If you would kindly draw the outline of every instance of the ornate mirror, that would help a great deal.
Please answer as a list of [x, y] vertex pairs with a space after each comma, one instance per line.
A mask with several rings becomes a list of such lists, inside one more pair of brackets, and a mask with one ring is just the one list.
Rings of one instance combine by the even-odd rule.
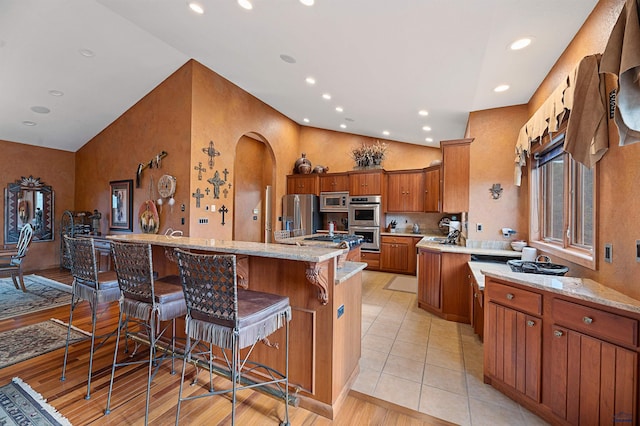
[[5, 204], [6, 205], [4, 243], [13, 244], [18, 242], [20, 231], [25, 223], [30, 223], [34, 229], [33, 241], [53, 241], [54, 205], [54, 195], [51, 186], [46, 185], [37, 178], [30, 176], [27, 178], [23, 177], [15, 182], [8, 185], [5, 191]]

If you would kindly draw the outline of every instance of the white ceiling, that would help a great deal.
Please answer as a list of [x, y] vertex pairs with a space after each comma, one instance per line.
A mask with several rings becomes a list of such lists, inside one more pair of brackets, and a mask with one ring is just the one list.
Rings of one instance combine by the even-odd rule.
[[[204, 16], [195, 14], [188, 8], [186, 0], [0, 0], [0, 139], [72, 151], [81, 147], [192, 57], [300, 124], [410, 143], [438, 146], [438, 141], [463, 137], [469, 111], [526, 103], [594, 7], [598, 0], [316, 0], [313, 7], [304, 6], [297, 0], [254, 0], [253, 11], [244, 10], [233, 0], [198, 0], [205, 10]], [[508, 44], [522, 36], [534, 36], [534, 44], [521, 51], [509, 51]], [[492, 92], [498, 84], [509, 84], [511, 89], [503, 93]], [[35, 105], [51, 109], [46, 115], [31, 110]], [[281, 60], [282, 54], [296, 58], [294, 65]], [[80, 49], [90, 49], [96, 56], [82, 57]], [[312, 75], [318, 83], [311, 87], [304, 80]], [[419, 109], [428, 109], [429, 117], [419, 117]], [[330, 102], [320, 98], [325, 91], [332, 95]], [[63, 96], [51, 96], [50, 90], [63, 91]], [[421, 129], [426, 124], [433, 129], [430, 133]], [[335, 111], [336, 105], [345, 108], [341, 114]], [[425, 143], [425, 137], [433, 137], [434, 143]]]

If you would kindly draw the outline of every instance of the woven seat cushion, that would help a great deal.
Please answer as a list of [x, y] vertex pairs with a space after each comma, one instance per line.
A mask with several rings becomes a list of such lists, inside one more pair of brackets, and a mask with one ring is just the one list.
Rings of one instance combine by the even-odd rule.
[[[239, 345], [241, 349], [250, 345], [261, 339], [267, 337], [283, 325], [285, 320], [291, 320], [291, 310], [288, 297], [262, 292], [238, 289], [238, 325]], [[233, 321], [219, 318], [193, 309], [191, 315], [192, 326], [190, 331], [191, 337], [207, 341], [224, 348], [231, 348], [233, 330], [235, 325]]]

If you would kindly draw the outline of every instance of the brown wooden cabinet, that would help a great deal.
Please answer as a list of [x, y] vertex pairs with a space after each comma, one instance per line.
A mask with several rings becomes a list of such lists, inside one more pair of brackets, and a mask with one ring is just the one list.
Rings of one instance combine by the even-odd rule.
[[409, 170], [407, 171], [401, 171], [387, 172], [387, 206], [386, 211], [391, 212], [422, 212], [424, 209], [424, 198], [422, 195], [424, 191], [424, 174], [422, 170]]
[[332, 173], [328, 174], [320, 174], [319, 178], [320, 192], [328, 192], [349, 191], [349, 175], [346, 173]]
[[479, 286], [469, 266], [468, 274], [470, 293], [470, 299], [469, 304], [471, 325], [475, 333], [478, 337], [480, 341], [483, 341], [484, 327], [484, 298], [483, 291]]
[[302, 174], [298, 175], [287, 175], [287, 194], [310, 194], [319, 195], [319, 174], [307, 174], [305, 175]]
[[462, 139], [458, 140], [441, 141], [441, 147], [443, 155], [442, 166], [442, 176], [441, 211], [449, 213], [464, 212], [468, 212], [469, 208], [469, 182], [470, 144], [474, 139]]
[[415, 275], [416, 271], [417, 258], [416, 251], [416, 245], [421, 238], [406, 236], [391, 236], [383, 235], [381, 238], [380, 261], [380, 270], [384, 271], [400, 273], [404, 274]]
[[424, 212], [441, 212], [441, 197], [440, 195], [441, 181], [440, 177], [441, 173], [441, 166], [436, 166], [425, 169], [424, 174]]
[[601, 424], [605, 425], [638, 424], [638, 411], [640, 407], [638, 369], [640, 315], [612, 307], [578, 299], [566, 295], [487, 277], [485, 281], [485, 328], [484, 337], [485, 381], [553, 424]]
[[384, 173], [382, 169], [377, 171], [358, 171], [349, 173], [349, 190], [350, 196], [371, 195], [382, 195], [383, 179]]
[[468, 281], [468, 268], [467, 264], [470, 260], [470, 255], [466, 254], [450, 253], [420, 249], [418, 257], [419, 266], [418, 287], [418, 306], [447, 320], [466, 323], [470, 323], [470, 314], [469, 303], [470, 291]]
[[368, 265], [366, 269], [373, 270], [380, 270], [380, 253], [361, 251], [361, 262], [367, 263]]

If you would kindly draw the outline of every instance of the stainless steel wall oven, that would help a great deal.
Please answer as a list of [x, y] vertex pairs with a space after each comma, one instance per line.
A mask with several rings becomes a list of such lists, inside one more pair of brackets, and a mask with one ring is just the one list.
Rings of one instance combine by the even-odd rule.
[[349, 200], [349, 211], [348, 216], [350, 233], [360, 235], [365, 239], [361, 249], [365, 251], [380, 251], [380, 227], [381, 205], [381, 195], [369, 195], [367, 196], [352, 196]]

